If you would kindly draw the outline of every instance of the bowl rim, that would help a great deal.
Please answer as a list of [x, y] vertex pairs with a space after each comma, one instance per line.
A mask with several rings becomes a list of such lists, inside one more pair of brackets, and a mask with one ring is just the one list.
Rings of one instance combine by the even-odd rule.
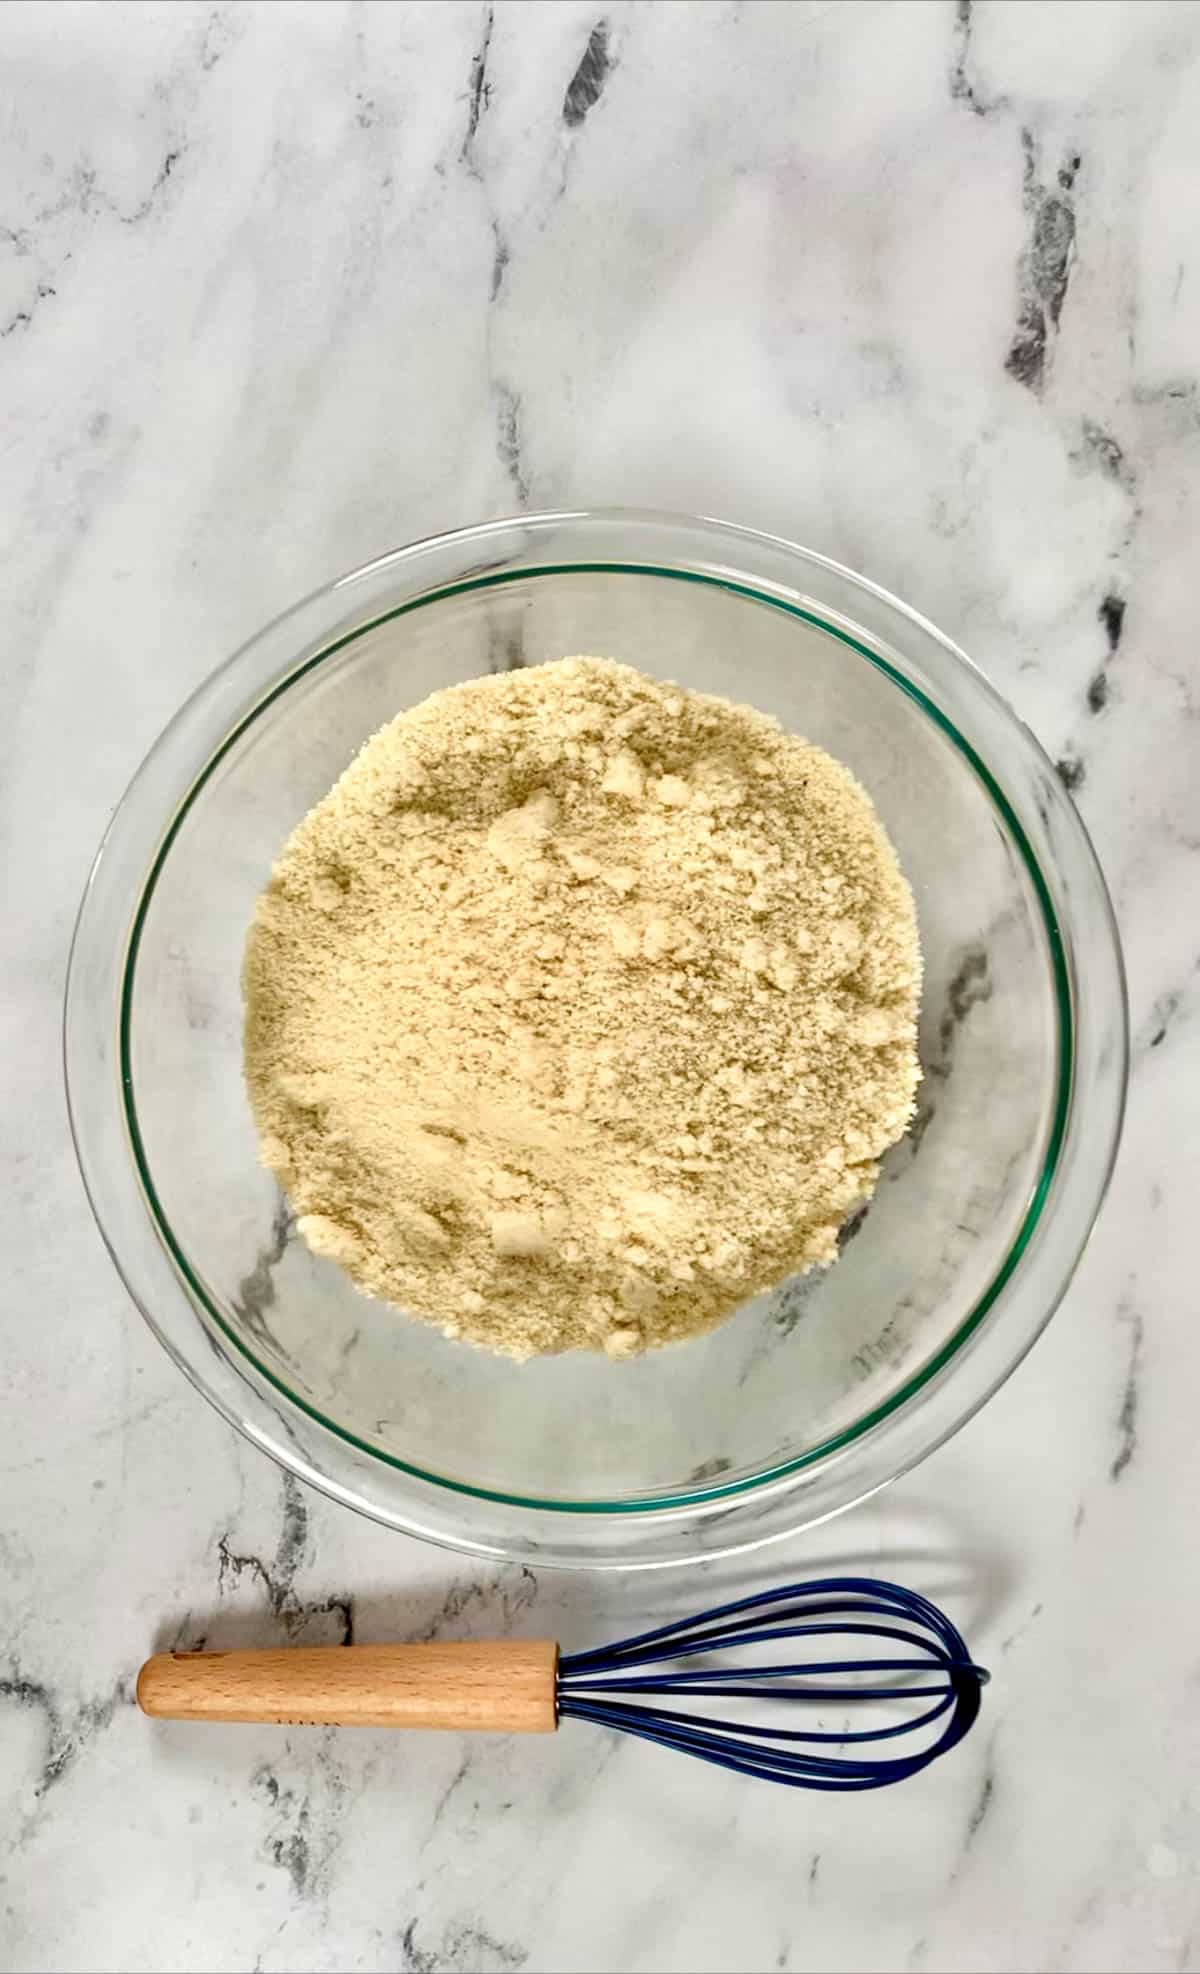
[[[333, 635], [331, 630], [255, 692], [206, 755], [169, 812], [138, 889], [121, 960], [118, 1018], [119, 1096], [125, 1139], [143, 1206], [192, 1306], [283, 1399], [336, 1439], [393, 1473], [461, 1497], [554, 1516], [631, 1518], [721, 1507], [771, 1494], [814, 1467], [837, 1460], [900, 1414], [958, 1361], [1020, 1267], [1051, 1199], [1076, 1100], [1078, 982], [1071, 967], [1069, 935], [1041, 862], [1009, 794], [978, 748], [878, 637], [866, 642], [859, 623], [811, 600], [792, 583], [742, 579], [726, 561], [701, 569], [634, 560], [570, 556], [479, 567], [451, 581], [413, 590]], [[378, 625], [455, 595], [564, 572], [629, 574], [705, 584], [796, 617], [837, 640], [882, 673], [937, 725], [981, 785], [1017, 851], [1040, 911], [1056, 1008], [1056, 1089], [1037, 1179], [1017, 1229], [987, 1285], [949, 1337], [897, 1387], [838, 1433], [758, 1472], [717, 1483], [613, 1500], [527, 1497], [428, 1471], [353, 1433], [289, 1387], [227, 1322], [179, 1241], [159, 1199], [138, 1123], [130, 1044], [133, 987], [140, 941], [153, 895], [180, 827], [219, 763], [251, 726], [295, 684]], [[777, 537], [718, 521], [626, 508], [507, 517], [417, 541], [335, 579], [281, 615], [231, 657], [189, 698], [147, 754], [106, 831], [81, 903], [68, 968], [63, 1042], [72, 1133], [91, 1207], [122, 1278], [152, 1328], [208, 1398], [243, 1432], [250, 1428], [164, 1333], [109, 1230], [98, 1194], [70, 1041], [80, 1010], [72, 990], [98, 868], [142, 780], [156, 758], [222, 680], [235, 675], [271, 636], [317, 606], [330, 606], [368, 580], [386, 579], [447, 549], [456, 557], [514, 535], [533, 538], [583, 529], [675, 529], [702, 535], [708, 548], [750, 545], [782, 554], [796, 575], [819, 569], [923, 631], [1001, 714], [1012, 736], [1045, 770], [1087, 861], [1110, 945], [1110, 982], [1119, 997], [1117, 1092], [1091, 1202], [1061, 1280], [1047, 1289], [1044, 1311], [1003, 1366], [913, 1457], [920, 1458], [965, 1421], [1015, 1367], [1054, 1310], [1094, 1221], [1115, 1160], [1127, 1070], [1127, 1018], [1119, 939], [1103, 880], [1085, 831], [1039, 746], [971, 660], [915, 611], [835, 562]], [[267, 1449], [320, 1486], [327, 1480], [273, 1445]], [[390, 1509], [378, 1517], [400, 1527], [412, 1524]], [[352, 1503], [378, 1514], [376, 1503]]]
[[[149, 1212], [188, 1287], [226, 1339], [285, 1399], [356, 1449], [417, 1480], [506, 1505], [558, 1513], [640, 1513], [729, 1499], [783, 1479], [852, 1445], [906, 1403], [954, 1359], [993, 1306], [1033, 1236], [1051, 1191], [1069, 1115], [1075, 1042], [1074, 1022], [1061, 928], [1043, 875], [1023, 827], [998, 781], [965, 736], [917, 686], [861, 640], [807, 608], [765, 596], [753, 586], [693, 572], [614, 562], [500, 570], [435, 589], [381, 612], [311, 654], [267, 692], [223, 740], [189, 788], [163, 836], [137, 901], [123, 969], [120, 1017], [120, 1070], [122, 1101], [132, 1153]], [[886, 675], [944, 732], [980, 781], [1005, 822], [1033, 888], [1042, 917], [1054, 990], [1057, 1051], [1055, 1097], [1037, 1181], [1002, 1259], [958, 1326], [899, 1386], [840, 1431], [782, 1462], [726, 1482], [616, 1500], [527, 1496], [468, 1482], [406, 1460], [356, 1433], [292, 1387], [228, 1320], [176, 1231], [158, 1193], [138, 1118], [132, 1051], [132, 1023], [136, 969], [142, 935], [158, 883], [180, 829], [224, 757], [288, 691], [361, 638], [400, 617], [458, 595], [565, 572], [644, 575], [661, 579], [703, 583], [784, 611], [839, 640]]]

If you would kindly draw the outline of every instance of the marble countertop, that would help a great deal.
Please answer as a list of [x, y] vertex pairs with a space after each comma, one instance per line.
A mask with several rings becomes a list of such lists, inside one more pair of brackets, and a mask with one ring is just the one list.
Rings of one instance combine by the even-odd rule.
[[[1143, 1970], [1200, 1968], [1200, 1711], [1196, 1273], [1181, 1244], [1198, 1195], [1200, 727], [1194, 560], [1200, 517], [1200, 8], [1193, 4], [864, 3], [132, 5], [0, 9], [0, 400], [6, 912], [0, 1502], [0, 1968], [19, 1970]], [[819, 1535], [766, 1552], [764, 1579], [851, 1559], [943, 1594], [997, 1674], [971, 1741], [904, 1791], [842, 1801], [770, 1791], [583, 1728], [543, 1743], [151, 1726], [131, 1706], [131, 1675], [156, 1637], [329, 1637], [351, 1601], [363, 1635], [550, 1631], [579, 1644], [642, 1605], [628, 1584], [484, 1568], [388, 1534], [284, 1480], [186, 1385], [129, 1306], [87, 1214], [67, 1135], [58, 1059], [61, 980], [76, 901], [100, 830], [158, 728], [218, 660], [298, 594], [412, 536], [515, 508], [609, 501], [706, 510], [792, 536], [866, 573], [934, 618], [984, 665], [1058, 761], [1104, 860], [1127, 945], [1134, 1045], [1130, 1114], [1113, 1192], [1070, 1294], [1042, 1342], [987, 1410], [908, 1480]]]

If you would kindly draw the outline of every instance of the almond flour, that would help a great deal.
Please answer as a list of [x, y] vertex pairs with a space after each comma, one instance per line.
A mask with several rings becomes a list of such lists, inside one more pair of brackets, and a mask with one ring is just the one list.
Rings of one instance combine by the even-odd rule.
[[265, 1160], [289, 1195], [309, 1247], [341, 1264], [361, 1288], [443, 1329], [515, 1358], [585, 1346], [622, 1357], [711, 1328], [757, 1290], [835, 1257], [840, 1223], [875, 1187], [880, 1154], [906, 1130], [918, 1077], [915, 1032], [920, 966], [912, 896], [867, 795], [843, 766], [754, 710], [664, 684], [605, 659], [573, 658], [442, 690], [380, 730], [288, 841], [257, 910], [244, 961], [246, 1075]]

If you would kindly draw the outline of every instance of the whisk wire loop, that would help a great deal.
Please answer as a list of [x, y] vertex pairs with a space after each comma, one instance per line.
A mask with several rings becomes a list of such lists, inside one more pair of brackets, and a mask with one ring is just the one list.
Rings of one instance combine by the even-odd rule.
[[[561, 1657], [556, 1698], [560, 1717], [586, 1719], [738, 1772], [793, 1786], [837, 1792], [878, 1788], [917, 1773], [960, 1741], [974, 1722], [988, 1673], [972, 1661], [964, 1641], [947, 1616], [917, 1592], [870, 1578], [833, 1578], [761, 1592], [589, 1651]], [[850, 1725], [785, 1728], [742, 1717], [722, 1718], [644, 1704], [652, 1695], [719, 1699], [729, 1703], [795, 1703], [841, 1707], [869, 1703], [892, 1703], [901, 1716], [877, 1727], [851, 1731]], [[687, 1665], [693, 1659], [762, 1648], [792, 1640], [835, 1636], [883, 1640], [913, 1656], [856, 1656], [852, 1658]], [[815, 1752], [820, 1748], [853, 1748], [913, 1736], [913, 1751], [895, 1755]], [[913, 1713], [912, 1703], [925, 1700], [935, 1704]]]

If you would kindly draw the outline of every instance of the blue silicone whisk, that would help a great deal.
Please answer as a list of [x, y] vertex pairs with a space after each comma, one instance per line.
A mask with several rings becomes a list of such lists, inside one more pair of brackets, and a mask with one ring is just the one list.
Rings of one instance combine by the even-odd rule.
[[[561, 1719], [583, 1719], [760, 1779], [830, 1792], [874, 1789], [909, 1778], [955, 1747], [975, 1722], [988, 1673], [974, 1663], [959, 1632], [943, 1612], [919, 1593], [871, 1578], [833, 1577], [763, 1591], [594, 1650], [561, 1655], [554, 1641], [437, 1642], [158, 1655], [144, 1664], [137, 1684], [138, 1701], [147, 1714], [176, 1718], [508, 1731], [553, 1731]], [[852, 1641], [845, 1656], [832, 1655], [834, 1638]], [[692, 1711], [697, 1702], [718, 1702], [719, 1711]], [[859, 1726], [863, 1709], [871, 1710], [872, 1724]]]

